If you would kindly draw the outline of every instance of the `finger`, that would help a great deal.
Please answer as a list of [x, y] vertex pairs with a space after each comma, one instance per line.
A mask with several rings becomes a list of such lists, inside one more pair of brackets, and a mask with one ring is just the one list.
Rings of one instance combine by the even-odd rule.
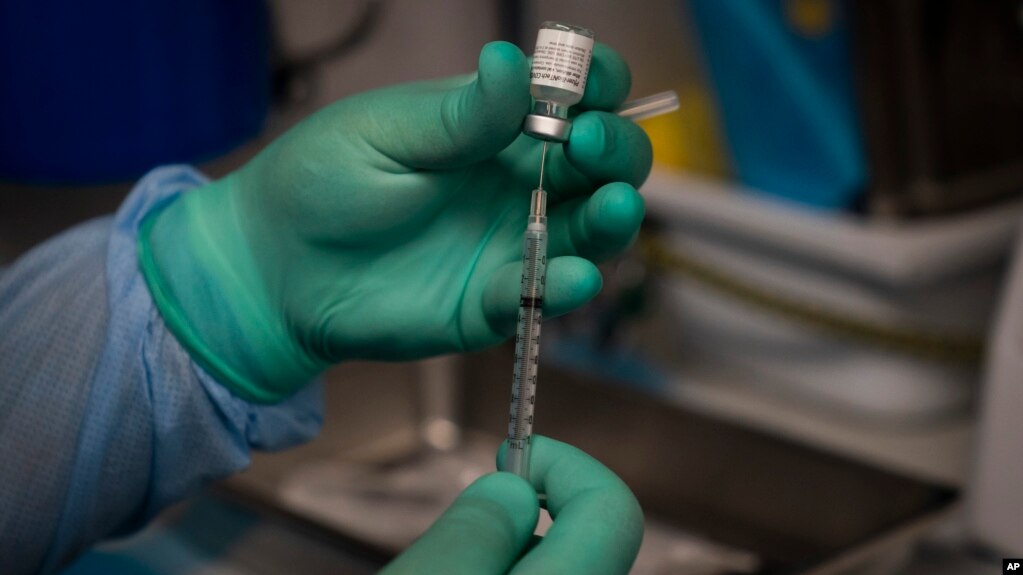
[[618, 182], [602, 186], [590, 197], [561, 203], [552, 210], [549, 219], [549, 240], [548, 252], [551, 257], [566, 255], [576, 255], [597, 263], [604, 261], [622, 252], [632, 243], [639, 231], [645, 212], [644, 198], [629, 184]]
[[[547, 508], [554, 521], [544, 538], [514, 566], [512, 575], [539, 573], [620, 575], [628, 572], [638, 552], [642, 540], [643, 528], [642, 510], [630, 490], [613, 472], [585, 453], [569, 445], [541, 436], [533, 436], [532, 441], [530, 467], [530, 481], [538, 493], [546, 493]], [[498, 453], [499, 468], [507, 449], [506, 442]]]
[[467, 488], [434, 524], [410, 547], [400, 555], [382, 571], [382, 575], [425, 574], [466, 575], [497, 575], [506, 573], [530, 540], [535, 528], [539, 514], [538, 500], [535, 491], [522, 479], [512, 474], [499, 472], [483, 476]]
[[[582, 258], [571, 256], [551, 258], [547, 266], [543, 312], [545, 318], [556, 317], [582, 306], [599, 292], [602, 286], [601, 274], [594, 264]], [[483, 294], [483, 309], [489, 325], [497, 333], [507, 337], [514, 332], [519, 306], [522, 263], [517, 261], [503, 266], [496, 271], [489, 280]]]
[[643, 129], [628, 120], [606, 112], [586, 112], [575, 118], [569, 141], [564, 145], [553, 148], [548, 157], [549, 174], [548, 186], [554, 198], [559, 199], [589, 193], [596, 187], [610, 182], [621, 181], [639, 188], [646, 179], [651, 169], [653, 153], [650, 141]]
[[367, 141], [381, 153], [406, 166], [427, 169], [439, 169], [468, 165], [494, 155], [513, 141], [520, 132], [522, 122], [529, 109], [528, 68], [525, 57], [517, 47], [507, 42], [493, 42], [485, 45], [480, 54], [478, 74], [470, 81], [452, 86], [453, 82], [413, 84], [368, 93], [356, 98], [357, 112], [367, 123], [362, 132]]
[[631, 88], [631, 75], [628, 65], [619, 53], [605, 44], [595, 43], [584, 95], [577, 107], [581, 110], [597, 110], [612, 111], [618, 108], [626, 100]]

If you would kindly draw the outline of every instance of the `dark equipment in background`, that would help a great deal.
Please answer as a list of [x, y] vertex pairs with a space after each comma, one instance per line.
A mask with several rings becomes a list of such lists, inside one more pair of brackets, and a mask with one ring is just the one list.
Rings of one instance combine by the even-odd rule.
[[991, 204], [1023, 190], [1023, 4], [1018, 0], [739, 0], [683, 0], [695, 22], [709, 75], [713, 80], [733, 167], [739, 180], [750, 189], [827, 211], [849, 211], [899, 219], [961, 212]]
[[957, 211], [987, 204], [1023, 190], [1023, 4], [1017, 0], [861, 0], [849, 2], [856, 32], [853, 47], [860, 78], [860, 100], [869, 166], [869, 180], [865, 206], [872, 214], [906, 216]]

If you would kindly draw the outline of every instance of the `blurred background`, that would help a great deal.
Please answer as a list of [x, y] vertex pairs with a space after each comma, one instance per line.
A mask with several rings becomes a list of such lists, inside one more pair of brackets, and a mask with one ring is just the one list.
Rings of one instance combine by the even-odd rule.
[[[650, 0], [645, 2], [501, 0], [218, 0], [0, 2], [0, 262], [6, 262], [76, 222], [113, 212], [138, 177], [161, 163], [193, 163], [214, 177], [228, 173], [309, 113], [337, 99], [378, 86], [471, 72], [482, 44], [500, 38], [531, 52], [540, 22], [553, 19], [586, 27], [625, 56], [633, 71], [632, 98], [670, 89], [680, 94], [680, 111], [642, 122], [655, 146], [655, 169], [644, 188], [649, 216], [634, 250], [603, 267], [606, 289], [587, 308], [546, 324], [536, 432], [574, 443], [605, 462], [632, 486], [648, 515], [647, 537], [633, 573], [992, 573], [1005, 557], [1023, 555], [1023, 425], [1023, 249], [1017, 245], [1023, 190], [1023, 3], [1018, 0]], [[293, 451], [257, 455], [252, 469], [179, 506], [134, 539], [109, 543], [69, 569], [76, 573], [370, 573], [414, 539], [473, 478], [492, 469], [493, 452], [506, 431], [512, 349], [504, 346], [483, 353], [404, 364], [349, 363], [329, 372], [327, 421], [320, 439]]]

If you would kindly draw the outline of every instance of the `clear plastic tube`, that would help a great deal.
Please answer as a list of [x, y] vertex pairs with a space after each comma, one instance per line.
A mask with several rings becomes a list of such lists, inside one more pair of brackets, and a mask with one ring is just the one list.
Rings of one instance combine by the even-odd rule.
[[616, 111], [617, 115], [635, 121], [639, 121], [674, 111], [680, 107], [677, 92], [670, 90], [626, 102]]

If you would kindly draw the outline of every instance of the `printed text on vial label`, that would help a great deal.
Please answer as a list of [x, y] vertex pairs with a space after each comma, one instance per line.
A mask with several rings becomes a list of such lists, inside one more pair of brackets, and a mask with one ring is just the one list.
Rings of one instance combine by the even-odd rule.
[[531, 70], [531, 79], [533, 83], [563, 88], [580, 94], [584, 88], [593, 41], [587, 38], [583, 45], [576, 43], [566, 42], [556, 36], [547, 38], [541, 32], [534, 55], [534, 60]]

